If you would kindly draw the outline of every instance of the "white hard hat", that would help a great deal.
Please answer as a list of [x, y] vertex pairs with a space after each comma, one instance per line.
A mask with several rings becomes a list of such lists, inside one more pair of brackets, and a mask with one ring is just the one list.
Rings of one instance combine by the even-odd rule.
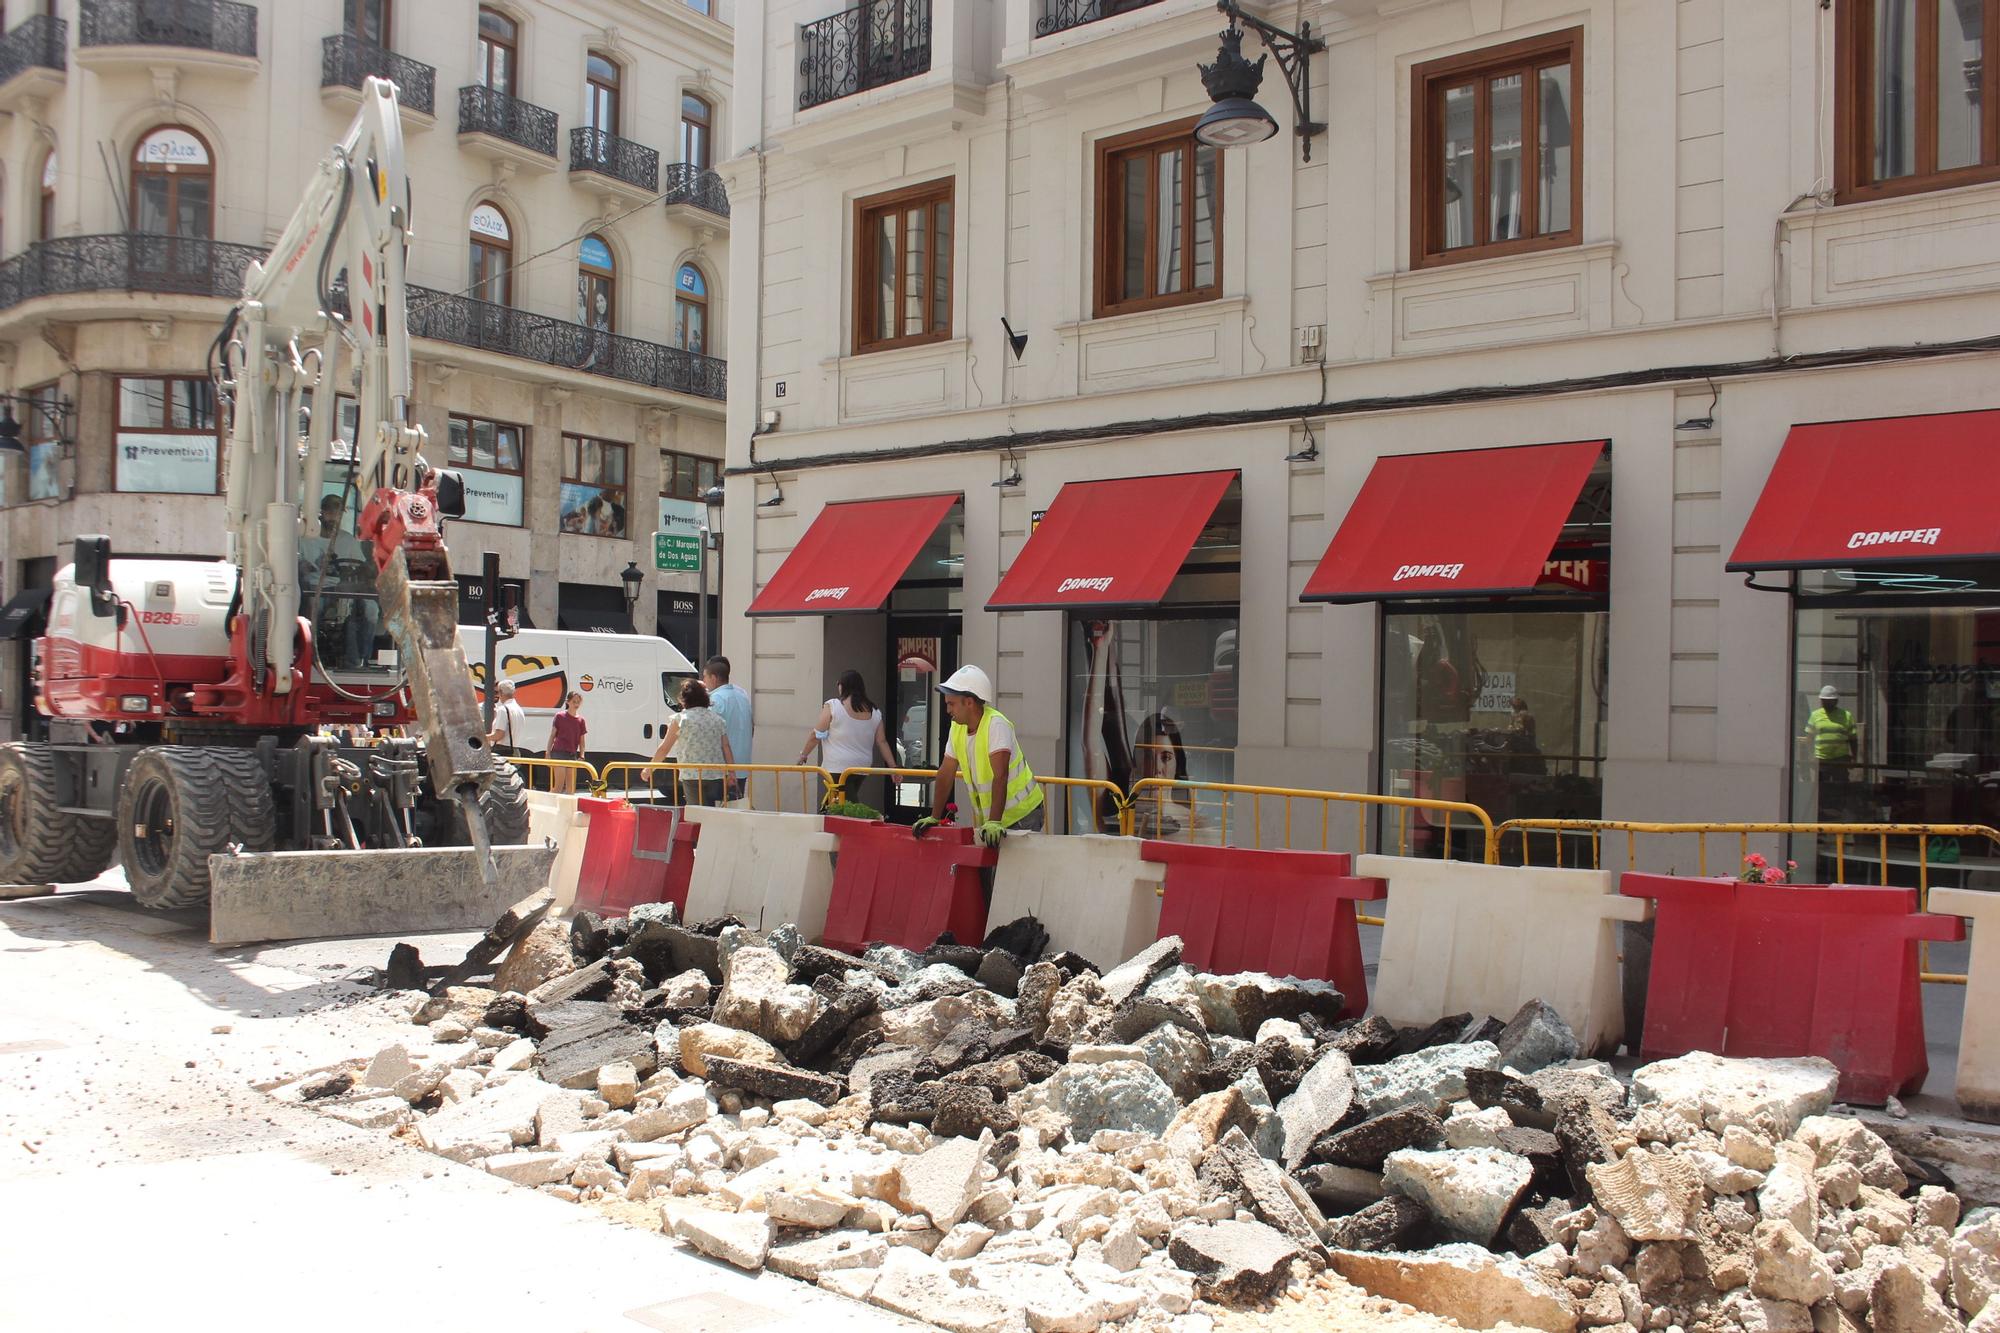
[[1829, 684], [1823, 686], [1819, 692], [1819, 699], [1823, 701], [1831, 701], [1839, 699], [1839, 692], [1836, 686]]
[[990, 680], [985, 672], [977, 666], [968, 665], [958, 668], [938, 689], [944, 692], [972, 695], [988, 705], [993, 702], [994, 693]]

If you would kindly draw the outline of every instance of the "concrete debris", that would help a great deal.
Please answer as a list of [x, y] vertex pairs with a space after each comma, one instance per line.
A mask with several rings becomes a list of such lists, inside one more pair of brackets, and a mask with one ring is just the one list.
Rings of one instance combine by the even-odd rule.
[[281, 1085], [273, 1092], [557, 1198], [656, 1209], [666, 1232], [721, 1262], [775, 1271], [961, 1333], [1211, 1333], [1216, 1306], [1264, 1302], [1325, 1264], [1369, 1292], [1476, 1328], [1607, 1329], [1615, 1333], [1851, 1333], [2000, 1327], [2000, 1213], [1963, 1211], [1918, 1142], [1832, 1112], [1837, 1073], [1826, 1061], [1685, 1056], [1640, 1068], [1629, 1088], [1607, 1064], [1578, 1058], [1575, 1034], [1552, 1006], [1530, 1001], [1509, 1019], [1466, 1012], [1399, 1029], [1379, 1018], [1342, 1019], [1345, 1000], [1329, 983], [1255, 973], [1211, 977], [1187, 966], [1171, 937], [1102, 972], [1077, 955], [1042, 956], [1048, 935], [1029, 917], [976, 944], [943, 939], [920, 953], [878, 944], [860, 958], [730, 919], [684, 926], [668, 912], [536, 926], [529, 909], [507, 962], [506, 991], [456, 983], [415, 1005], [413, 1039]]

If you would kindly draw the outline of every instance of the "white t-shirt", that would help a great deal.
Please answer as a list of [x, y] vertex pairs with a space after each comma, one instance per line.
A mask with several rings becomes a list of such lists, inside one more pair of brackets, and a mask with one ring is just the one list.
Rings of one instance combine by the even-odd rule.
[[523, 745], [527, 729], [524, 708], [511, 698], [496, 705], [494, 716], [494, 728], [502, 738], [496, 743], [512, 747]]
[[881, 728], [882, 712], [877, 707], [867, 719], [855, 719], [838, 697], [827, 701], [832, 721], [824, 745], [824, 767], [836, 774], [848, 768], [872, 766], [875, 758], [876, 738]]

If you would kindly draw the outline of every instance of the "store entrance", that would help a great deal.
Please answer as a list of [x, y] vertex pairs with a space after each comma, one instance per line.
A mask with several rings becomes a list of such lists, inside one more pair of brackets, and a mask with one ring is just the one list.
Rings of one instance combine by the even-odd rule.
[[[885, 720], [892, 749], [898, 754], [900, 768], [935, 769], [943, 758], [949, 723], [938, 704], [937, 688], [960, 664], [960, 617], [956, 615], [890, 615], [885, 678], [891, 682]], [[931, 812], [932, 782], [897, 779], [888, 782], [885, 815], [892, 822], [908, 824]], [[878, 779], [876, 795], [884, 794]]]

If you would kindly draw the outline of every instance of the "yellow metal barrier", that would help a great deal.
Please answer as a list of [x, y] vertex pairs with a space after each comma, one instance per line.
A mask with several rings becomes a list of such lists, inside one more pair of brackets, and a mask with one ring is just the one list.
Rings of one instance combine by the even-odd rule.
[[[604, 765], [596, 789], [598, 795], [623, 795], [629, 799], [634, 789], [663, 803], [678, 803], [680, 779], [715, 781], [735, 776], [734, 800], [748, 799], [750, 809], [811, 814], [821, 810], [835, 782], [827, 770], [815, 766], [742, 763], [703, 763], [620, 761]], [[797, 793], [797, 801], [787, 800], [791, 792]], [[785, 780], [796, 776], [796, 785]], [[760, 780], [769, 777], [769, 785]]]
[[530, 791], [569, 793], [577, 791], [577, 778], [582, 777], [581, 793], [587, 795], [599, 786], [600, 778], [597, 769], [586, 761], [527, 756], [511, 756], [504, 759], [522, 773], [524, 783]]
[[[1045, 816], [1045, 831], [1055, 833], [1097, 832], [1102, 817], [1099, 811], [1100, 802], [1107, 803], [1114, 822], [1114, 831], [1123, 835], [1131, 833], [1128, 804], [1124, 796], [1114, 784], [1104, 780], [1038, 776], [1035, 781], [1044, 789], [1044, 809], [1053, 813], [1055, 795], [1060, 792], [1063, 798], [1063, 817], [1061, 827]], [[893, 781], [935, 782], [937, 769], [873, 767], [853, 767], [841, 771], [835, 778], [828, 798], [830, 802], [847, 799], [846, 790], [850, 779], [885, 776]], [[1081, 792], [1091, 796], [1085, 808], [1085, 822], [1082, 829], [1077, 828], [1077, 806]]]
[[[2000, 831], [1988, 826], [1968, 824], [1835, 823], [1815, 822], [1694, 822], [1672, 823], [1606, 820], [1517, 819], [1499, 825], [1492, 858], [1496, 862], [1507, 834], [1520, 833], [1523, 865], [1529, 861], [1533, 833], [1544, 832], [1551, 834], [1558, 867], [1564, 863], [1564, 834], [1588, 834], [1592, 868], [1602, 868], [1602, 842], [1604, 833], [1625, 833], [1627, 846], [1626, 869], [1636, 869], [1639, 836], [1695, 836], [1697, 875], [1740, 874], [1752, 835], [1831, 837], [1835, 883], [1846, 882], [1849, 855], [1860, 864], [1873, 863], [1880, 884], [1891, 884], [1891, 864], [1914, 865], [1919, 908], [1927, 908], [1932, 868], [1965, 868], [1960, 861], [1932, 861], [1930, 851], [1933, 839], [1978, 839], [2000, 855]], [[1735, 837], [1735, 863], [1715, 870], [1710, 869], [1708, 836]], [[1967, 974], [1932, 971], [1929, 940], [1920, 943], [1922, 981], [1964, 985]], [[1911, 862], [1891, 860], [1890, 839], [1914, 838], [1916, 854]], [[1876, 844], [1872, 856], [1861, 849], [1868, 840]]]

